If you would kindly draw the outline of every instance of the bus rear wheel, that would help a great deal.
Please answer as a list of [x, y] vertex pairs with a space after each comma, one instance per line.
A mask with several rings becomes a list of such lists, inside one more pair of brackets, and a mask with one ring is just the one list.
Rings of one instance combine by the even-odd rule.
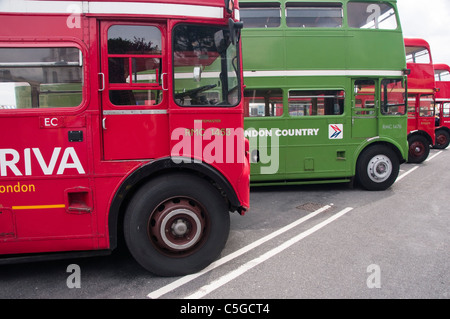
[[443, 149], [447, 148], [450, 143], [450, 137], [449, 133], [444, 130], [440, 129], [436, 131], [436, 143], [434, 146], [434, 148], [439, 149]]
[[361, 154], [357, 162], [356, 173], [357, 180], [362, 187], [368, 190], [378, 191], [387, 189], [394, 183], [398, 175], [400, 166], [398, 158], [394, 151], [387, 147], [381, 145], [377, 145], [368, 148]]
[[206, 267], [219, 256], [227, 241], [230, 227], [230, 217], [225, 200], [215, 188], [208, 182], [199, 177], [186, 174], [178, 173], [159, 177], [145, 184], [133, 197], [126, 211], [124, 222], [124, 234], [127, 245], [132, 255], [141, 266], [153, 273], [160, 276], [180, 276], [197, 272]]
[[423, 136], [419, 135], [413, 135], [408, 138], [409, 149], [408, 160], [409, 163], [421, 163], [428, 157], [430, 150], [430, 146], [427, 139]]

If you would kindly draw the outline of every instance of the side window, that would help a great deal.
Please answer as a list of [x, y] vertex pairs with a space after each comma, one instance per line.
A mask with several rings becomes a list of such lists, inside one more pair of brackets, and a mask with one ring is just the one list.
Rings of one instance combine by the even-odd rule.
[[450, 72], [447, 70], [439, 70], [435, 69], [435, 81], [443, 81], [447, 82], [450, 81]]
[[387, 4], [372, 2], [349, 2], [347, 7], [348, 25], [350, 28], [369, 29], [380, 29], [393, 30], [397, 29], [397, 20], [394, 8]]
[[0, 109], [27, 109], [73, 107], [79, 106], [83, 99], [83, 59], [80, 49], [73, 47], [29, 47], [25, 48], [0, 48]]
[[417, 63], [430, 64], [431, 62], [431, 57], [429, 52], [427, 48], [423, 47], [419, 47], [407, 46], [409, 47], [405, 47], [406, 53], [406, 61], [408, 62]]
[[[433, 95], [420, 95], [419, 100], [419, 116], [424, 117], [433, 117], [434, 115], [434, 100]], [[417, 104], [416, 95], [411, 94], [409, 95], [408, 96], [408, 115], [412, 118], [414, 118], [416, 113], [415, 105]]]
[[443, 103], [443, 108], [442, 106], [443, 112], [442, 116], [446, 117], [450, 117], [450, 103]]
[[354, 108], [355, 106], [354, 113], [356, 115], [375, 115], [375, 82], [372, 80], [356, 80], [354, 86]]
[[309, 28], [338, 28], [342, 27], [343, 13], [342, 4], [338, 3], [328, 4], [330, 3], [308, 3], [290, 2], [286, 4], [286, 22], [288, 27]]
[[114, 25], [108, 29], [108, 69], [109, 95], [111, 103], [119, 106], [128, 105], [132, 106], [137, 105], [156, 105], [160, 103], [162, 98], [162, 88], [161, 84], [162, 70], [162, 38], [160, 30], [154, 26]]
[[289, 116], [312, 116], [335, 115], [339, 115], [343, 114], [344, 108], [345, 92], [341, 90], [315, 90], [311, 91], [289, 91]]
[[273, 28], [281, 26], [281, 12], [280, 3], [250, 3], [251, 7], [247, 7], [247, 3], [240, 3], [240, 14], [241, 20], [244, 24], [244, 28]]
[[406, 95], [406, 91], [404, 83], [402, 79], [384, 79], [381, 83], [381, 101], [382, 99], [381, 113], [384, 115], [404, 115], [406, 111], [405, 104]]
[[283, 115], [283, 103], [282, 90], [278, 89], [263, 89], [259, 90], [255, 89], [244, 90], [245, 107], [244, 105], [245, 111], [244, 112], [245, 117], [274, 117]]

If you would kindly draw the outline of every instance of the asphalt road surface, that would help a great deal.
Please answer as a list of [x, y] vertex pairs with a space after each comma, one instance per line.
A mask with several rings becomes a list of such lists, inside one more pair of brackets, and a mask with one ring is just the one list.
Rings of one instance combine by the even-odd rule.
[[[347, 299], [402, 299], [407, 298], [450, 299], [450, 198], [447, 194], [450, 187], [450, 150], [432, 150], [427, 161], [419, 165], [403, 164], [398, 180], [390, 189], [380, 192], [369, 192], [343, 184], [256, 188], [251, 191], [251, 211], [244, 216], [232, 215], [231, 233], [222, 257], [202, 272], [190, 276], [171, 278], [154, 277], [139, 266], [124, 249], [116, 250], [111, 256], [0, 266], [0, 299], [132, 299], [201, 299], [205, 300], [254, 299], [256, 304], [251, 308], [237, 304], [229, 304], [226, 312], [264, 312], [265, 300], [284, 299], [340, 298]], [[202, 308], [180, 308], [180, 311], [210, 311]], [[225, 306], [220, 311], [225, 312]]]

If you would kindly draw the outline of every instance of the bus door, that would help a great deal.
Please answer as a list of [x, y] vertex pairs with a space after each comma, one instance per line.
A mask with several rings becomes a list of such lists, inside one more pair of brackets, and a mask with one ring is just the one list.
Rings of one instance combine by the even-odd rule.
[[329, 178], [337, 178], [348, 175], [348, 163], [345, 159], [347, 141], [346, 130], [347, 123], [343, 117], [345, 97], [345, 91], [341, 89], [303, 89], [299, 90], [290, 90], [288, 99], [289, 118], [281, 134], [287, 135], [282, 139], [286, 140], [286, 175], [291, 179], [316, 179], [325, 176]]
[[353, 81], [352, 113], [352, 137], [359, 138], [366, 138], [373, 137], [378, 135], [378, 113], [379, 103], [376, 92], [376, 82], [373, 80], [362, 80], [358, 79]]
[[151, 23], [111, 22], [100, 23], [101, 69], [99, 76], [99, 90], [102, 95], [103, 156], [105, 160], [147, 159], [159, 157], [169, 153], [168, 115], [167, 82], [166, 27], [165, 23]]
[[434, 146], [435, 132], [435, 99], [433, 94], [421, 94], [419, 100], [419, 106], [417, 111], [418, 113], [418, 129], [424, 131], [429, 134], [433, 141]]
[[408, 132], [413, 131], [418, 129], [418, 111], [417, 113], [418, 106], [417, 108], [418, 103], [417, 101], [420, 95], [416, 94], [408, 94]]
[[84, 110], [87, 100], [86, 91], [86, 59], [82, 59], [87, 51], [75, 42], [18, 43], [0, 48], [0, 97], [0, 198], [0, 241], [5, 245], [0, 245], [0, 253], [36, 252], [64, 250], [69, 246], [73, 249], [92, 249], [95, 245], [92, 222], [94, 213], [93, 196], [89, 180], [88, 144], [90, 139], [87, 128], [88, 119]]

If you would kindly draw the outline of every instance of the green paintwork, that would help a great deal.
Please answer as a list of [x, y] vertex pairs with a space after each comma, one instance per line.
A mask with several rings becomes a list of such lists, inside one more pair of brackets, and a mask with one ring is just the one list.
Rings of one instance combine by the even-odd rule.
[[[242, 34], [244, 81], [247, 91], [254, 89], [282, 89], [283, 115], [271, 117], [246, 117], [244, 121], [247, 137], [250, 141], [252, 155], [257, 148], [261, 159], [267, 163], [251, 163], [251, 185], [320, 183], [327, 182], [345, 182], [354, 177], [358, 156], [366, 147], [375, 143], [383, 143], [395, 149], [399, 156], [399, 161], [404, 162], [407, 158], [408, 147], [407, 138], [407, 115], [383, 115], [380, 110], [381, 86], [382, 79], [400, 78], [406, 82], [406, 76], [402, 73], [406, 68], [406, 63], [402, 32], [397, 12], [396, 1], [357, 1], [377, 4], [382, 3], [392, 5], [397, 17], [397, 29], [391, 30], [356, 29], [347, 27], [347, 0], [337, 1], [329, 0], [325, 1], [310, 0], [306, 1], [281, 1], [281, 26], [273, 28], [246, 28], [244, 23]], [[287, 27], [285, 21], [285, 2], [330, 3], [342, 3], [343, 13], [343, 23], [341, 28], [301, 28]], [[289, 90], [345, 90], [344, 110], [342, 115], [302, 116], [289, 116], [288, 101]], [[359, 115], [354, 107], [354, 80], [371, 79], [375, 84], [376, 107], [371, 115]], [[271, 147], [276, 152], [270, 155], [271, 143], [277, 139], [254, 137], [250, 131], [253, 127], [257, 131], [272, 130], [273, 137], [277, 129], [288, 134], [296, 130], [309, 129], [318, 131], [304, 131], [306, 136], [298, 131], [297, 136], [280, 136], [278, 140], [279, 145]], [[329, 127], [333, 124], [341, 124], [343, 128], [343, 139], [329, 139]], [[277, 1], [266, 1], [240, 0], [241, 12], [251, 3], [273, 3]], [[352, 75], [313, 75], [322, 70], [326, 73], [349, 71]], [[296, 76], [283, 74], [286, 71], [314, 71], [309, 74]], [[258, 71], [270, 71], [280, 73], [257, 76]], [[372, 73], [380, 70], [389, 71], [387, 76]], [[264, 141], [268, 142], [268, 148], [261, 145]]]

